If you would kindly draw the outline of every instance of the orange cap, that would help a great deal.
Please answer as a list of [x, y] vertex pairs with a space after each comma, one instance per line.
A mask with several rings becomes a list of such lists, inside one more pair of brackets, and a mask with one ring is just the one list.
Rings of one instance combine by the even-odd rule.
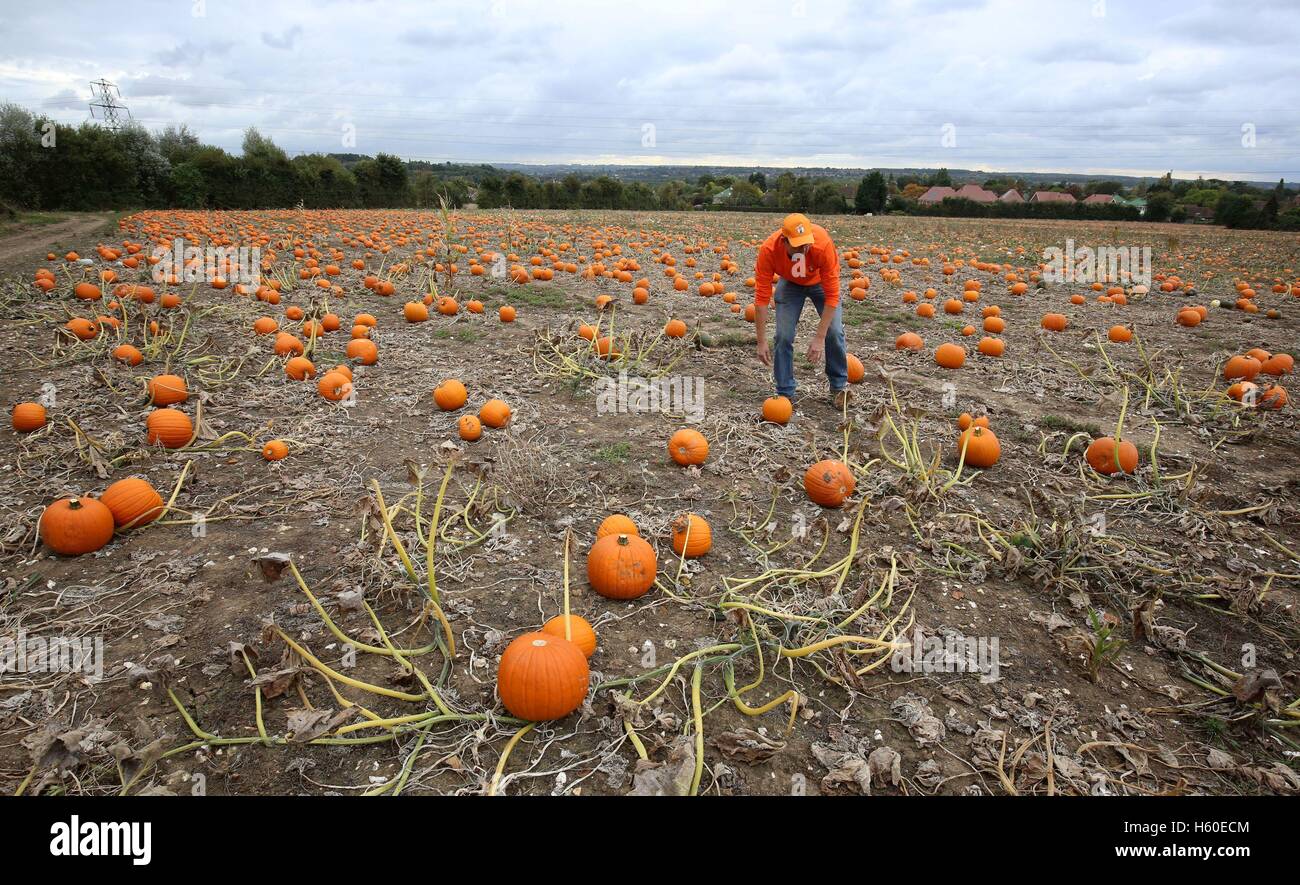
[[805, 215], [798, 213], [792, 213], [785, 218], [782, 225], [782, 232], [792, 247], [798, 247], [814, 242], [812, 224]]

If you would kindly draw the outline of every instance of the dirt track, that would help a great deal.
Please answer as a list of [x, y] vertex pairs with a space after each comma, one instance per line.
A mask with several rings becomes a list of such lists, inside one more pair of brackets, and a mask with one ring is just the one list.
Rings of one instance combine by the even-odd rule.
[[86, 241], [92, 238], [112, 220], [114, 212], [98, 213], [77, 213], [69, 215], [66, 220], [46, 225], [33, 225], [11, 233], [0, 235], [0, 276], [28, 268], [50, 251], [62, 254], [75, 244], [84, 248]]

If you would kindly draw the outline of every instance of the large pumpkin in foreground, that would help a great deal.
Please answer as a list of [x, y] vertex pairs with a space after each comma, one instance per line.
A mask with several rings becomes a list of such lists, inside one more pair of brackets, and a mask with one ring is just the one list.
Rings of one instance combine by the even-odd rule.
[[608, 598], [623, 600], [638, 598], [646, 593], [653, 584], [656, 572], [656, 558], [653, 546], [635, 534], [608, 534], [598, 539], [589, 553], [587, 566], [589, 583], [599, 594]]
[[586, 657], [577, 645], [557, 636], [541, 632], [533, 632], [518, 637], [509, 644], [503, 653], [498, 666], [497, 687], [502, 703], [514, 717], [532, 721], [542, 721], [562, 718], [580, 707], [587, 693], [589, 673]]
[[39, 533], [43, 542], [57, 553], [72, 556], [93, 552], [101, 548], [111, 540], [114, 532], [114, 519], [109, 507], [91, 497], [61, 499], [49, 505], [42, 514], [39, 523]]

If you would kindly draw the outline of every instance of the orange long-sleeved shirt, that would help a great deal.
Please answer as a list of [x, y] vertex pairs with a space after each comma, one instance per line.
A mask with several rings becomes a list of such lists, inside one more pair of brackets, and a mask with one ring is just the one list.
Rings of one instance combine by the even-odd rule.
[[773, 274], [798, 285], [807, 286], [822, 283], [826, 306], [835, 307], [839, 301], [839, 257], [834, 244], [826, 230], [819, 225], [812, 224], [814, 240], [803, 262], [803, 276], [796, 276], [799, 255], [794, 262], [787, 255], [783, 233], [779, 230], [774, 233], [760, 246], [757, 256], [755, 278], [755, 304], [767, 305], [773, 295]]

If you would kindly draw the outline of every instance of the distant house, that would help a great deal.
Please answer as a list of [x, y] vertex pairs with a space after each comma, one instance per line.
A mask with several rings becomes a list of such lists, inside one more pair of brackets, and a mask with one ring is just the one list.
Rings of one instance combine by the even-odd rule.
[[1140, 212], [1145, 213], [1146, 206], [1146, 202], [1145, 198], [1136, 197], [1128, 198], [1116, 195], [1113, 199], [1113, 204], [1121, 206], [1128, 206], [1138, 208]]
[[1041, 203], [1054, 202], [1073, 203], [1077, 202], [1076, 198], [1071, 194], [1067, 192], [1041, 191], [1035, 191], [1029, 202], [1033, 203]]
[[941, 202], [944, 198], [953, 196], [957, 193], [953, 188], [945, 186], [933, 186], [928, 190], [918, 199], [918, 203], [927, 204], [933, 204]]
[[953, 196], [959, 198], [968, 199], [980, 203], [991, 203], [997, 201], [997, 195], [994, 193], [974, 184], [966, 184], [956, 191]]
[[1011, 203], [1021, 203], [1025, 202], [1019, 191], [1013, 188], [1008, 190], [998, 198], [998, 202]]
[[732, 187], [727, 187], [727, 188], [714, 195], [712, 198], [712, 204], [722, 204], [727, 202], [732, 195]]
[[1088, 196], [1082, 202], [1086, 204], [1106, 204], [1115, 202], [1114, 196], [1107, 194], [1096, 193]]
[[1196, 205], [1184, 205], [1184, 209], [1186, 217], [1186, 221], [1194, 223], [1209, 223], [1213, 222], [1214, 212], [1212, 209]]

